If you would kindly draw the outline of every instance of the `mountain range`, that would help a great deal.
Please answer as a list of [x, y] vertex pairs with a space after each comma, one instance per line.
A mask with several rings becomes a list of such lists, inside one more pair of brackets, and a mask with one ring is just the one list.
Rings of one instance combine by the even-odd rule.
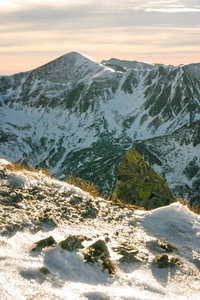
[[166, 181], [176, 195], [180, 197], [185, 197], [194, 202], [199, 202], [200, 187], [200, 64], [188, 64], [176, 66], [119, 60], [114, 58], [100, 63], [80, 53], [72, 52], [34, 70], [8, 76], [0, 76], [0, 152], [2, 157], [13, 161], [28, 162], [37, 167], [49, 168], [52, 175], [62, 180], [69, 175], [78, 176], [84, 179], [94, 182], [102, 193], [111, 194], [114, 188], [119, 164], [124, 154], [133, 146], [144, 158]]

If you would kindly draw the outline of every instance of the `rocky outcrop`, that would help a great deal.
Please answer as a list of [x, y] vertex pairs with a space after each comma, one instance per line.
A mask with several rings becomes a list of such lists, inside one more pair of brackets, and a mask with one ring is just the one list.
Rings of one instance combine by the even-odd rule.
[[153, 265], [154, 263], [156, 267], [160, 268], [175, 267], [175, 265], [181, 265], [182, 263], [178, 258], [174, 257], [169, 258], [169, 256], [165, 254], [161, 254], [163, 255], [156, 255], [154, 259], [153, 260]]
[[70, 235], [70, 236], [63, 241], [60, 242], [60, 244], [61, 248], [66, 250], [71, 251], [78, 249], [84, 248], [81, 241], [78, 237]]
[[86, 262], [91, 263], [97, 263], [100, 261], [101, 261], [103, 269], [107, 269], [110, 274], [114, 274], [116, 269], [114, 265], [110, 259], [110, 254], [106, 244], [103, 240], [98, 240], [87, 248], [84, 254], [84, 258]]
[[120, 200], [121, 202], [128, 203], [142, 207], [146, 209], [152, 209], [170, 204], [175, 200], [175, 197], [162, 177], [161, 177], [145, 162], [143, 158], [136, 150], [132, 148], [125, 155], [122, 160], [120, 164], [118, 173], [116, 186], [112, 198], [114, 200]]
[[31, 250], [34, 251], [40, 250], [47, 247], [55, 246], [57, 244], [55, 240], [51, 235], [50, 237], [43, 239], [37, 242], [35, 247]]

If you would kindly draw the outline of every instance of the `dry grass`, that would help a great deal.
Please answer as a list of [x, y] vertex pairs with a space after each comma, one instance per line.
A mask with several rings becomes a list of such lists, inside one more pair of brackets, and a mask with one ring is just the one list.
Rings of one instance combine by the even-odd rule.
[[89, 193], [90, 195], [94, 197], [98, 197], [100, 196], [99, 192], [97, 188], [92, 182], [84, 180], [78, 177], [75, 177], [71, 175], [65, 179], [65, 183], [66, 182], [70, 184], [80, 188], [84, 191]]
[[26, 165], [16, 162], [18, 163], [11, 162], [5, 166], [7, 170], [11, 171], [12, 172], [23, 171], [38, 172], [40, 171], [45, 175], [49, 177], [50, 176], [49, 173], [49, 168], [43, 169], [45, 168], [41, 168], [37, 169], [33, 167], [31, 163], [28, 163], [28, 165]]
[[183, 199], [177, 199], [181, 204], [188, 207], [188, 209], [196, 214], [200, 215], [200, 205], [194, 205], [190, 204], [187, 200]]
[[[76, 186], [80, 188], [94, 197], [101, 197], [97, 188], [92, 182], [84, 180], [78, 177], [71, 176], [66, 177], [65, 182], [66, 182], [72, 185]], [[40, 171], [45, 175], [49, 177], [50, 177], [49, 172], [49, 168], [44, 169], [44, 168], [35, 169], [30, 163], [28, 165], [24, 165], [20, 163], [15, 163], [11, 162], [5, 166], [6, 168], [7, 169], [13, 172], [21, 171], [25, 171], [36, 172]], [[106, 199], [105, 194], [102, 198], [106, 203], [115, 204], [119, 205], [119, 206], [128, 208], [129, 209], [137, 209], [146, 210], [142, 207], [140, 207], [132, 204], [121, 202], [123, 201], [117, 200], [111, 200], [109, 195]], [[200, 205], [194, 205], [190, 204], [187, 200], [183, 199], [177, 199], [181, 204], [188, 207], [188, 209], [196, 214], [200, 215]]]
[[26, 170], [27, 171], [36, 172], [36, 170], [31, 164], [28, 166], [18, 163], [16, 163], [10, 162], [10, 163], [6, 165], [6, 169], [9, 170], [13, 172], [22, 171]]
[[148, 211], [148, 210], [141, 206], [126, 202], [124, 202], [119, 199], [114, 199], [116, 200], [111, 199], [111, 202], [112, 204], [120, 206], [122, 208], [128, 208], [130, 210], [139, 210]]
[[50, 175], [50, 169], [51, 168], [47, 167], [45, 169], [40, 167], [39, 166], [38, 171], [40, 171], [45, 175], [48, 177], [52, 177]]
[[111, 195], [106, 196], [105, 193], [102, 197], [103, 201], [110, 204], [112, 202], [111, 197]]

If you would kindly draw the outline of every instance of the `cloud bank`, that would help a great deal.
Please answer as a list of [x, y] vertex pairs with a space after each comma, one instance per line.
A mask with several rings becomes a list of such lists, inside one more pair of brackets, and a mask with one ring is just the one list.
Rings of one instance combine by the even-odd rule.
[[124, 59], [175, 64], [176, 65], [188, 62], [197, 62], [200, 49], [200, 6], [199, 1], [194, 0], [164, 1], [125, 0], [107, 1], [88, 0], [84, 1], [76, 0], [60, 0], [56, 1], [48, 0], [39, 1], [27, 0], [1, 0], [0, 5], [0, 58], [2, 62], [0, 66], [0, 74], [7, 74], [30, 69], [70, 51], [79, 51], [92, 56], [99, 61], [115, 56]]

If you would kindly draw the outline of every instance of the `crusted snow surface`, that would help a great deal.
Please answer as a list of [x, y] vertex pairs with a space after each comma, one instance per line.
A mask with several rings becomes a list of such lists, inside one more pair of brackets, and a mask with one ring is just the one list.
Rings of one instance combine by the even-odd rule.
[[[1, 212], [0, 241], [0, 289], [1, 299], [63, 299], [116, 300], [150, 299], [154, 300], [167, 299], [200, 299], [200, 281], [199, 277], [200, 263], [200, 217], [178, 203], [148, 212], [123, 207], [100, 198], [94, 198], [80, 189], [66, 183], [57, 181], [39, 172], [34, 172], [23, 170], [13, 171], [5, 160], [0, 160], [0, 208]], [[116, 273], [110, 276], [106, 270], [103, 271], [101, 263], [91, 264], [85, 262], [84, 257], [85, 249], [99, 239], [105, 240], [110, 254], [110, 258], [116, 267]], [[70, 235], [83, 236], [83, 248], [72, 251], [65, 250], [60, 247], [59, 242], [65, 239]], [[47, 247], [35, 252], [31, 251], [36, 242], [50, 236], [54, 237], [58, 245]], [[169, 259], [173, 259], [174, 263], [160, 268], [153, 262], [157, 254], [167, 254]], [[131, 253], [132, 261], [120, 260], [125, 253]], [[167, 252], [168, 248], [173, 250]]]

